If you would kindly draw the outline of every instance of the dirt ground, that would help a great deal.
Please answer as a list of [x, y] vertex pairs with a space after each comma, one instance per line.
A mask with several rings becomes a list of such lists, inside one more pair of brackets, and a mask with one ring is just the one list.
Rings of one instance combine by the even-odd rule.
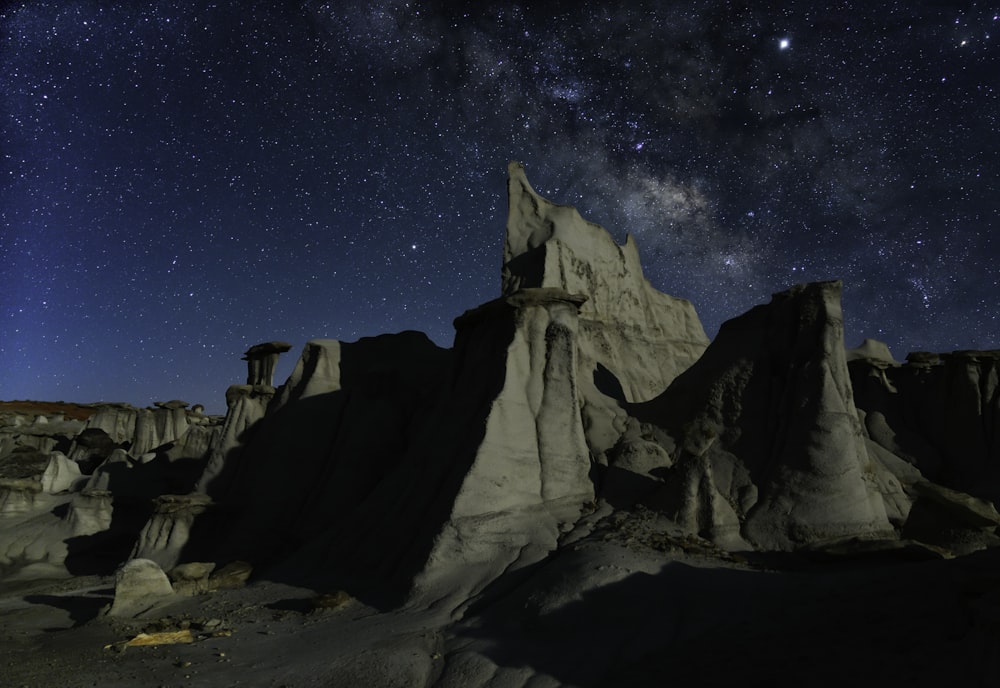
[[[0, 687], [198, 687], [429, 686], [712, 686], [733, 683], [750, 686], [1000, 685], [1000, 552], [987, 551], [952, 560], [860, 559], [841, 561], [786, 559], [740, 563], [681, 553], [672, 555], [618, 542], [584, 540], [522, 575], [520, 580], [467, 605], [378, 610], [340, 591], [316, 591], [259, 578], [243, 588], [174, 599], [136, 620], [111, 619], [102, 613], [114, 594], [110, 577], [0, 584]], [[153, 646], [128, 646], [137, 635], [185, 631], [194, 642]]]

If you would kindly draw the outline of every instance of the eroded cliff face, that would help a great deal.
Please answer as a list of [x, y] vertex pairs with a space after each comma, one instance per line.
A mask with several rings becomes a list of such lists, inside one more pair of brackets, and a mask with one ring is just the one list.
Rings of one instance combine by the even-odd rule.
[[762, 549], [785, 549], [821, 540], [847, 536], [883, 537], [892, 534], [855, 406], [844, 352], [839, 282], [803, 285], [773, 296], [772, 302], [726, 323], [705, 355], [656, 400], [633, 408], [637, 417], [666, 429], [676, 443], [674, 464], [657, 498], [689, 530], [731, 547], [744, 541]]
[[965, 553], [1000, 543], [994, 531], [1000, 520], [993, 503], [1000, 495], [1000, 356], [994, 351], [912, 356], [902, 365], [877, 341], [845, 352], [839, 282], [798, 285], [725, 324], [710, 346], [691, 303], [657, 292], [643, 276], [634, 240], [619, 246], [604, 229], [537, 195], [519, 164], [511, 163], [501, 296], [457, 317], [454, 347], [440, 348], [419, 332], [405, 332], [346, 342], [322, 338], [307, 342], [288, 381], [275, 389], [268, 373], [285, 342], [268, 342], [248, 350], [248, 384], [229, 387], [225, 422], [210, 422], [173, 401], [145, 410], [108, 404], [71, 432], [63, 421], [19, 423], [0, 430], [0, 566], [68, 567], [74, 553], [115, 543], [110, 558], [151, 560], [164, 569], [248, 560], [279, 580], [366, 591], [388, 604], [434, 604], [456, 609], [502, 577], [526, 571], [564, 545], [641, 512], [646, 537], [662, 542], [681, 537], [712, 550], [777, 550], [926, 543], [940, 553]]
[[[458, 484], [448, 515], [434, 539], [427, 562], [415, 579], [415, 592], [441, 598], [462, 590], [466, 599], [503, 573], [537, 562], [557, 547], [559, 536], [578, 520], [584, 504], [594, 499], [590, 455], [580, 413], [582, 401], [578, 379], [578, 312], [585, 298], [557, 288], [526, 288], [466, 313], [457, 320], [455, 394], [450, 404], [452, 411], [437, 420], [444, 432], [459, 407], [478, 405], [474, 427], [483, 427], [455, 449], [459, 451], [446, 461], [467, 467]], [[495, 382], [488, 387], [481, 384], [485, 370]]]

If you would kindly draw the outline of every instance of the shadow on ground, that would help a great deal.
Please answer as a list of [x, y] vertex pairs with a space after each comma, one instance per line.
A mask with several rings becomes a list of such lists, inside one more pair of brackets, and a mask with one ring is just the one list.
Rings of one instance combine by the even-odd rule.
[[40, 594], [27, 595], [24, 599], [31, 604], [44, 605], [68, 612], [71, 625], [67, 627], [51, 627], [42, 629], [47, 632], [60, 631], [78, 627], [96, 618], [104, 608], [111, 604], [114, 592], [113, 588], [109, 588], [89, 592], [81, 595], [62, 595]]

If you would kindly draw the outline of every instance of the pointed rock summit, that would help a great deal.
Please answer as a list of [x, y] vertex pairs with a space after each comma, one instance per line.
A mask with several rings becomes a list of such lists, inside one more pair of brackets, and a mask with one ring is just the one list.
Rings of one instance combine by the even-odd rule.
[[673, 379], [700, 356], [709, 342], [691, 302], [656, 291], [644, 277], [635, 240], [629, 234], [624, 245], [620, 247], [605, 229], [582, 218], [575, 208], [556, 204], [541, 197], [528, 182], [523, 165], [512, 161], [508, 167], [508, 216], [502, 268], [502, 293], [507, 296], [525, 288], [556, 288], [587, 297], [580, 310], [581, 356], [585, 364], [600, 365], [615, 376], [627, 401], [644, 401], [662, 392]]

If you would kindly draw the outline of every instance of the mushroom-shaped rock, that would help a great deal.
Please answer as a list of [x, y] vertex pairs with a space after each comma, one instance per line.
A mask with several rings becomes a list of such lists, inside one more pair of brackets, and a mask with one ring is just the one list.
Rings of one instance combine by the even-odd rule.
[[865, 359], [890, 364], [897, 364], [886, 343], [870, 338], [866, 338], [857, 348], [845, 350], [846, 358], [848, 362], [859, 359]]
[[173, 595], [174, 591], [167, 576], [157, 563], [147, 559], [133, 559], [124, 564], [116, 573], [115, 594], [114, 601], [108, 613], [110, 616], [132, 618], [149, 610], [165, 598]]
[[249, 348], [245, 353], [243, 358], [248, 364], [247, 385], [262, 385], [273, 386], [273, 378], [275, 366], [280, 354], [290, 350], [292, 345], [286, 342], [275, 341], [257, 344]]

